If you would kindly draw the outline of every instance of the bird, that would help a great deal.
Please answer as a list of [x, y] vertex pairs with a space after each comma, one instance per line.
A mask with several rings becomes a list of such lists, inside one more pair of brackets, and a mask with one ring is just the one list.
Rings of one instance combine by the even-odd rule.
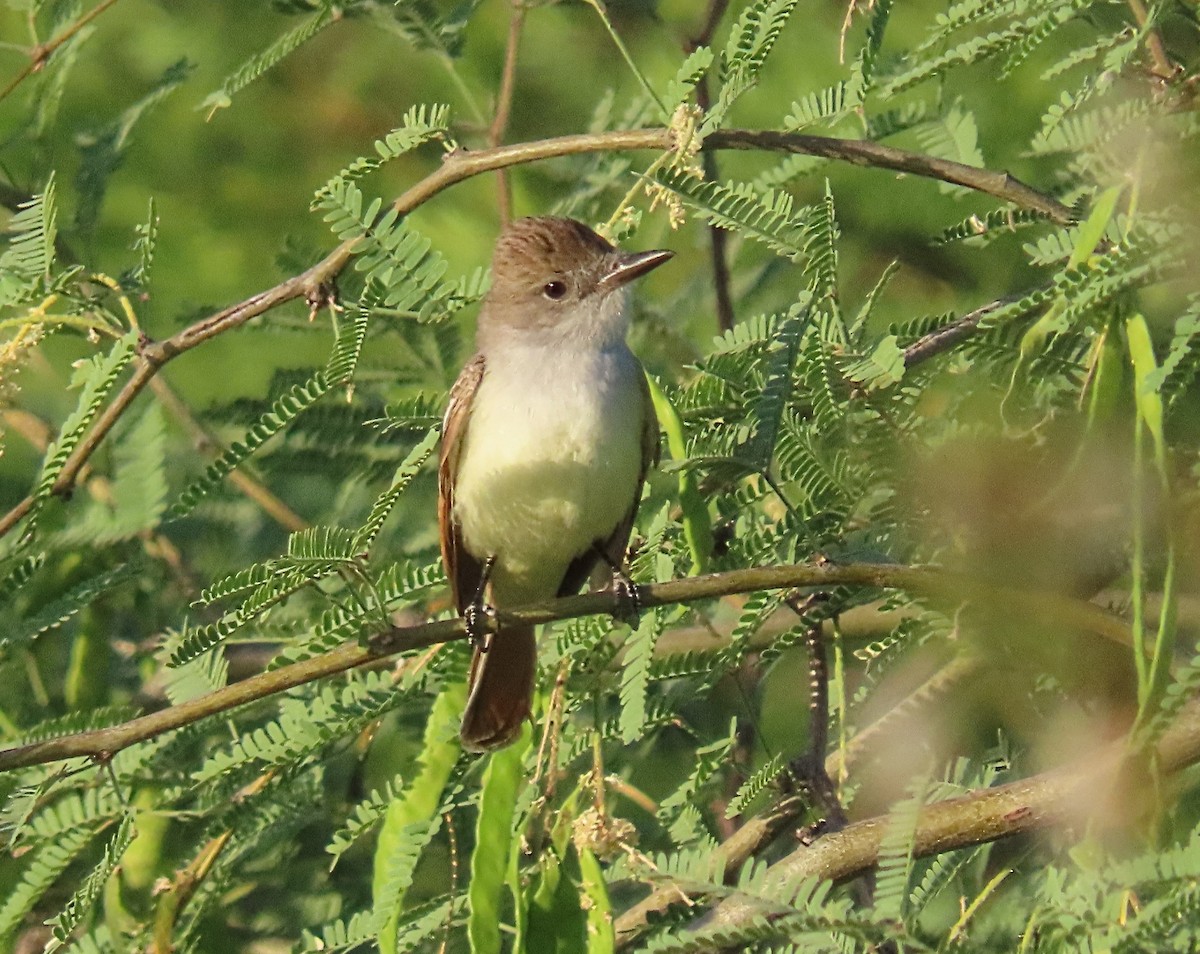
[[630, 324], [627, 284], [671, 259], [673, 251], [623, 252], [582, 222], [563, 217], [537, 216], [513, 220], [498, 236], [492, 260], [492, 281], [478, 316], [475, 352], [452, 386], [443, 422], [438, 467], [440, 549], [457, 610], [465, 617], [474, 644], [460, 738], [465, 750], [482, 753], [512, 744], [531, 715], [536, 673], [535, 627], [503, 623], [486, 633], [479, 614], [579, 592], [596, 570], [610, 569], [615, 592], [626, 582], [622, 569], [644, 482], [658, 458], [659, 429], [642, 366], [625, 341]]

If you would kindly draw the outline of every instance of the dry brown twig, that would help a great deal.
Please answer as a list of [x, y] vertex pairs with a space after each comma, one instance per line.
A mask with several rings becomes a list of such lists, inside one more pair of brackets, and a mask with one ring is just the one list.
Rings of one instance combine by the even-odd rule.
[[[964, 601], [1015, 608], [1047, 624], [1068, 630], [1087, 632], [1129, 646], [1128, 622], [1090, 603], [1051, 594], [993, 585], [935, 568], [882, 564], [861, 564], [765, 566], [693, 577], [640, 587], [639, 600], [641, 607], [694, 603], [738, 593], [784, 588], [844, 585], [903, 590], [955, 606]], [[77, 757], [106, 758], [126, 748], [194, 722], [323, 678], [376, 662], [381, 658], [467, 637], [462, 619], [449, 619], [379, 631], [364, 643], [353, 641], [309, 659], [271, 670], [175, 706], [110, 727], [0, 750], [0, 772]], [[612, 611], [610, 593], [599, 592], [559, 599], [502, 613], [501, 622], [537, 624]]]
[[[293, 299], [322, 300], [327, 286], [351, 258], [356, 243], [348, 240], [305, 272], [201, 320], [161, 342], [143, 340], [133, 374], [97, 418], [93, 426], [66, 461], [50, 492], [57, 496], [68, 496], [85, 464], [139, 394], [170, 360]], [[1062, 203], [1004, 173], [973, 167], [864, 140], [847, 140], [783, 132], [730, 129], [708, 135], [703, 148], [777, 151], [806, 154], [951, 182], [1039, 212], [1059, 225], [1072, 221], [1072, 211]], [[405, 215], [446, 189], [477, 175], [543, 159], [600, 152], [643, 150], [670, 151], [673, 147], [671, 130], [665, 128], [574, 135], [483, 150], [454, 152], [432, 173], [405, 192], [391, 206]], [[36, 500], [31, 493], [0, 518], [0, 537], [8, 533], [33, 509]]]
[[118, 0], [102, 0], [96, 6], [82, 15], [53, 38], [32, 48], [29, 52], [30, 62], [22, 71], [18, 73], [0, 93], [0, 101], [6, 98], [27, 78], [43, 69], [53, 54], [64, 44], [76, 35], [104, 12], [115, 4]]

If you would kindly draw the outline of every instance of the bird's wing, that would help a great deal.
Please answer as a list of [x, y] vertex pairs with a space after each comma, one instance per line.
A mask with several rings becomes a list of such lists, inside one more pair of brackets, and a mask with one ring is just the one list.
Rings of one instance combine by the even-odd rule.
[[606, 555], [606, 565], [598, 568], [599, 556], [595, 549], [588, 550], [574, 559], [569, 566], [558, 592], [559, 596], [576, 594], [587, 581], [594, 569], [623, 568], [630, 536], [640, 502], [644, 482], [651, 468], [658, 464], [660, 452], [660, 431], [649, 388], [643, 372], [637, 377], [641, 388], [643, 412], [641, 465], [631, 503], [625, 515], [607, 539], [596, 541], [596, 547]]
[[462, 539], [462, 531], [454, 516], [454, 486], [472, 403], [484, 374], [485, 358], [479, 353], [465, 366], [451, 389], [443, 423], [438, 471], [439, 485], [438, 514], [442, 557], [456, 606], [461, 614], [475, 596], [482, 578], [482, 563], [466, 551]]

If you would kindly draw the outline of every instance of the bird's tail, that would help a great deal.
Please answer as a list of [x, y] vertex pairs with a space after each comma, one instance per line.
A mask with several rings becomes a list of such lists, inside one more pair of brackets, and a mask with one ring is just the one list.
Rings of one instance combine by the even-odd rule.
[[523, 723], [530, 716], [536, 668], [536, 644], [533, 626], [505, 627], [487, 637], [484, 646], [475, 648], [472, 659], [468, 685], [469, 694], [460, 730], [461, 742], [467, 751], [483, 752], [503, 747], [514, 741], [521, 732]]

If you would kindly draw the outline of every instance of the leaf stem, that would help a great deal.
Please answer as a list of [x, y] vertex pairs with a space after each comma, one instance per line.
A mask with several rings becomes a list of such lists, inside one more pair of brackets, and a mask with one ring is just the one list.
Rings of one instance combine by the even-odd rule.
[[645, 76], [636, 64], [624, 43], [612, 24], [601, 0], [583, 0], [596, 11], [607, 31], [630, 69], [652, 101], [658, 106], [661, 115], [664, 120], [669, 120], [670, 114], [666, 106], [656, 93]]

